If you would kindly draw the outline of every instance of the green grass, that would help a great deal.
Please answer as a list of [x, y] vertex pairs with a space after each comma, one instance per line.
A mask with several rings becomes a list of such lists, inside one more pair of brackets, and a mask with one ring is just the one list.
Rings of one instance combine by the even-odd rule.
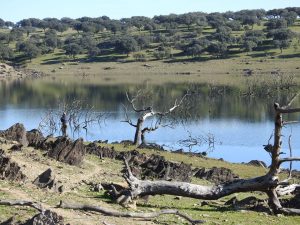
[[[29, 148], [24, 148], [22, 152], [13, 152], [12, 155], [16, 161], [27, 166], [21, 168], [27, 168], [29, 164], [36, 168], [34, 172], [38, 174], [46, 168], [50, 167], [54, 170], [57, 179], [62, 181], [66, 188], [65, 192], [59, 194], [52, 191], [42, 190], [35, 187], [30, 182], [36, 175], [26, 174], [30, 177], [27, 183], [21, 185], [12, 182], [0, 181], [0, 199], [30, 199], [41, 202], [48, 208], [54, 208], [60, 200], [101, 206], [123, 211], [128, 211], [110, 200], [104, 191], [94, 192], [86, 182], [100, 183], [101, 182], [124, 182], [121, 171], [123, 167], [123, 162], [115, 160], [107, 159], [102, 160], [93, 155], [87, 155], [83, 164], [79, 167], [70, 166], [56, 161], [43, 156], [42, 152]], [[239, 210], [224, 205], [225, 202], [235, 196], [240, 200], [252, 195], [265, 200], [267, 196], [258, 192], [242, 193], [230, 195], [218, 200], [208, 201], [206, 205], [201, 206], [202, 200], [193, 199], [184, 197], [178, 200], [173, 196], [165, 195], [151, 196], [147, 202], [141, 199], [137, 201], [137, 212], [151, 212], [167, 208], [178, 209], [196, 219], [206, 220], [206, 224], [220, 224], [224, 225], [239, 224], [288, 224], [286, 225], [298, 224], [300, 221], [300, 216], [290, 217], [277, 217], [262, 212]], [[223, 166], [232, 169], [242, 177], [250, 177], [264, 174], [265, 170], [256, 167], [239, 164], [232, 164], [217, 160], [186, 156], [186, 155], [150, 150], [142, 149], [138, 150], [147, 154], [160, 154], [165, 156], [168, 160], [189, 163], [196, 167], [204, 166], [209, 168], [215, 166]], [[65, 217], [65, 221], [74, 224], [82, 224], [82, 221], [88, 221], [92, 224], [97, 223], [94, 221], [106, 221], [111, 217], [104, 217], [97, 213], [88, 213], [76, 210], [59, 210], [60, 214]], [[3, 221], [15, 215], [18, 220], [24, 221], [37, 213], [35, 210], [27, 207], [18, 207], [0, 206], [0, 221]], [[169, 215], [167, 216], [161, 216], [151, 221], [156, 224], [187, 224], [187, 222], [174, 216]], [[114, 218], [114, 222], [118, 224], [140, 224], [138, 221], [124, 218]], [[193, 183], [205, 185], [212, 185], [207, 181], [193, 178]], [[122, 145], [113, 145], [116, 150], [130, 150], [134, 147], [125, 147]], [[89, 174], [96, 170], [100, 171], [93, 176], [89, 176]], [[29, 167], [26, 171], [30, 171]]]

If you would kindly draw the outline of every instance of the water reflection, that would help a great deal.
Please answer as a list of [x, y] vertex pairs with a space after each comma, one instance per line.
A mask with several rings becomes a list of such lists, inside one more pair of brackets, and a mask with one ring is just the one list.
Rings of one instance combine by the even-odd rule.
[[[134, 131], [128, 124], [119, 122], [124, 119], [122, 104], [126, 102], [126, 91], [134, 92], [139, 89], [149, 89], [151, 95], [150, 104], [160, 109], [165, 109], [174, 103], [174, 99], [183, 95], [189, 89], [196, 93], [187, 103], [188, 114], [184, 109], [176, 113], [176, 118], [185, 117], [186, 123], [177, 125], [174, 129], [166, 128], [159, 129], [147, 136], [147, 141], [165, 145], [171, 148], [179, 148], [178, 141], [188, 136], [188, 131], [195, 135], [211, 132], [222, 144], [216, 145], [216, 149], [208, 155], [213, 157], [220, 158], [233, 162], [249, 161], [253, 159], [261, 159], [269, 163], [269, 155], [263, 149], [262, 145], [265, 144], [273, 131], [273, 102], [286, 102], [290, 95], [284, 92], [280, 92], [275, 96], [262, 96], [250, 97], [244, 96], [238, 88], [222, 86], [212, 87], [206, 84], [166, 84], [162, 86], [136, 85], [105, 85], [89, 83], [83, 84], [69, 83], [41, 80], [28, 80], [24, 82], [1, 83], [0, 90], [0, 116], [1, 120], [0, 129], [5, 129], [14, 123], [19, 122], [23, 123], [28, 130], [38, 127], [39, 122], [48, 109], [57, 107], [58, 101], [78, 99], [85, 100], [90, 104], [94, 106], [96, 111], [108, 113], [108, 117], [101, 127], [96, 126], [88, 130], [88, 134], [82, 133], [76, 135], [82, 136], [89, 140], [99, 139], [113, 141], [118, 141], [126, 139], [133, 139]], [[293, 133], [293, 148], [300, 149], [300, 139], [296, 137], [300, 132], [299, 125], [285, 127], [284, 132], [285, 137]], [[284, 140], [283, 150], [287, 152], [287, 140]], [[206, 151], [206, 145], [195, 150]], [[292, 115], [291, 119], [298, 119], [300, 115]], [[300, 105], [300, 100], [296, 100], [295, 105]], [[295, 150], [294, 155], [300, 154]]]

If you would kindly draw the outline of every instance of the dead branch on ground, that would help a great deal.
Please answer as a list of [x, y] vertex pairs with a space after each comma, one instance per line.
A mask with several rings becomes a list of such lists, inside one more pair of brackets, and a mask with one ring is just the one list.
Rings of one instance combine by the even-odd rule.
[[189, 216], [175, 209], [167, 209], [161, 210], [157, 212], [124, 212], [108, 209], [103, 207], [90, 205], [74, 203], [69, 203], [61, 201], [59, 205], [58, 206], [59, 208], [70, 209], [93, 211], [101, 213], [108, 216], [120, 217], [137, 218], [148, 219], [152, 219], [158, 217], [162, 215], [171, 214], [181, 217], [186, 220], [191, 224], [200, 224], [205, 222], [201, 220], [195, 220], [193, 219]]

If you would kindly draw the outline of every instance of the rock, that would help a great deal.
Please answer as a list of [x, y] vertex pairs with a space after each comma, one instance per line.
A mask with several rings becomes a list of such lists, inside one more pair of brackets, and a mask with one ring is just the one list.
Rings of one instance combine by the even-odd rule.
[[95, 184], [93, 187], [93, 191], [98, 192], [99, 192], [105, 189], [103, 187], [101, 184]]
[[235, 205], [238, 201], [237, 197], [235, 196], [233, 197], [224, 203], [226, 205]]
[[243, 69], [244, 76], [249, 76], [253, 75], [253, 70], [251, 69]]
[[28, 142], [28, 146], [39, 148], [43, 142], [44, 142], [45, 138], [42, 133], [38, 130], [37, 129], [33, 129], [31, 130], [26, 133], [26, 137]]
[[63, 162], [67, 163], [71, 165], [79, 165], [81, 164], [86, 153], [86, 150], [84, 145], [83, 144], [83, 140], [84, 139], [80, 138], [73, 142], [72, 140], [67, 137], [58, 137], [51, 147], [51, 148], [48, 152], [48, 156], [57, 160], [61, 162]]
[[239, 178], [238, 175], [236, 175], [229, 169], [221, 167], [221, 168], [214, 167], [210, 169], [200, 168], [198, 171], [195, 175], [195, 177], [202, 179], [205, 179], [216, 183], [220, 183], [229, 182], [235, 180]]
[[56, 213], [49, 210], [44, 211], [36, 215], [25, 223], [24, 225], [63, 225], [64, 223], [64, 219]]
[[23, 182], [25, 181], [27, 177], [23, 174], [20, 167], [17, 163], [12, 161], [9, 157], [5, 156], [4, 152], [1, 148], [0, 150], [0, 179], [5, 179], [11, 181], [19, 182]]
[[24, 146], [27, 146], [28, 144], [27, 138], [26, 135], [26, 131], [24, 125], [19, 123], [17, 123], [15, 124], [6, 130], [4, 131], [0, 131], [0, 137], [2, 137], [8, 140], [17, 141]]
[[14, 151], [21, 151], [23, 146], [22, 144], [16, 144], [12, 146], [9, 150]]
[[265, 162], [258, 160], [252, 160], [247, 163], [246, 164], [254, 166], [262, 167], [267, 168], [267, 166]]
[[296, 195], [289, 199], [282, 199], [280, 200], [283, 207], [290, 208], [295, 208], [300, 209], [300, 193], [297, 193]]
[[190, 182], [193, 172], [191, 165], [183, 163], [172, 162], [167, 160], [162, 156], [153, 154], [151, 155], [142, 154], [135, 150], [121, 153], [117, 158], [121, 159], [130, 157], [129, 164], [131, 168], [134, 175], [142, 179], [155, 179], [172, 180], [179, 181]]
[[15, 217], [14, 216], [10, 218], [5, 221], [1, 222], [0, 225], [16, 225], [20, 224], [17, 222]]
[[98, 156], [102, 159], [103, 158], [107, 158], [114, 159], [118, 156], [119, 152], [115, 151], [113, 147], [111, 148], [107, 147], [103, 147], [99, 146], [95, 143], [91, 143], [84, 148], [86, 148], [86, 152], [90, 154], [93, 154]]
[[164, 151], [164, 148], [162, 146], [155, 143], [150, 143], [144, 144], [144, 143], [140, 145], [139, 144], [138, 148], [151, 149]]
[[54, 191], [59, 192], [61, 193], [63, 190], [63, 186], [62, 188], [61, 182], [55, 180], [55, 176], [52, 171], [51, 168], [49, 168], [37, 177], [33, 182], [33, 184], [34, 184], [40, 188], [47, 188]]

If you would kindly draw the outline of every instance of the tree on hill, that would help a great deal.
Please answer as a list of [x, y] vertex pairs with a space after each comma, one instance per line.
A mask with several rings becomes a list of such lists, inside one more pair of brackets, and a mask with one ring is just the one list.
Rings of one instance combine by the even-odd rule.
[[251, 31], [246, 31], [244, 35], [242, 37], [242, 42], [243, 48], [247, 51], [245, 52], [250, 52], [255, 48], [262, 44], [265, 38], [264, 32], [260, 30], [249, 30]]
[[215, 41], [211, 42], [209, 46], [208, 46], [206, 50], [211, 54], [217, 56], [217, 58], [224, 57], [227, 53], [227, 45], [228, 44], [224, 43], [218, 41]]
[[70, 56], [68, 57], [73, 57], [74, 60], [78, 54], [82, 53], [83, 49], [82, 50], [81, 46], [76, 43], [70, 43], [66, 45], [65, 44], [64, 48], [66, 55]]
[[46, 32], [45, 31], [45, 35], [44, 39], [45, 43], [46, 46], [51, 48], [53, 51], [58, 45], [58, 40], [59, 42], [58, 37], [56, 31], [52, 29], [51, 29]]
[[235, 40], [234, 36], [231, 35], [232, 30], [231, 29], [231, 28], [224, 26], [219, 26], [216, 31], [212, 36], [213, 39], [223, 43], [227, 43], [230, 44], [235, 42]]
[[4, 20], [0, 18], [0, 28], [3, 28], [5, 25], [5, 21]]
[[9, 38], [9, 42], [14, 41], [19, 41], [23, 40], [23, 33], [25, 31], [21, 28], [12, 28], [14, 29], [10, 30]]
[[30, 61], [34, 58], [35, 58], [41, 54], [41, 49], [39, 48], [33, 43], [29, 41], [25, 41], [27, 42], [23, 42], [20, 46], [20, 49], [19, 50], [23, 52], [26, 57], [30, 59]]
[[220, 26], [224, 26], [226, 22], [226, 18], [222, 15], [224, 14], [218, 13], [211, 13], [207, 15], [207, 21], [209, 25], [213, 28], [216, 28]]
[[121, 38], [116, 40], [115, 46], [115, 50], [119, 52], [125, 53], [128, 56], [130, 52], [134, 52], [138, 50], [138, 44], [136, 40], [133, 37], [129, 36], [125, 36]]
[[5, 45], [1, 43], [0, 44], [0, 61], [6, 60], [10, 60], [13, 56], [13, 52], [11, 48], [6, 45]]
[[0, 33], [0, 42], [9, 43], [9, 34], [5, 33]]
[[295, 36], [294, 32], [293, 32], [289, 29], [283, 28], [281, 29], [275, 29], [270, 31], [267, 35], [267, 37], [272, 38], [273, 38], [273, 42], [274, 46], [280, 49], [281, 52], [281, 54], [284, 48], [288, 48], [291, 45], [293, 37]]
[[267, 30], [279, 29], [283, 28], [287, 28], [287, 21], [285, 19], [281, 18], [279, 19], [271, 19], [266, 22], [265, 25], [267, 28]]

